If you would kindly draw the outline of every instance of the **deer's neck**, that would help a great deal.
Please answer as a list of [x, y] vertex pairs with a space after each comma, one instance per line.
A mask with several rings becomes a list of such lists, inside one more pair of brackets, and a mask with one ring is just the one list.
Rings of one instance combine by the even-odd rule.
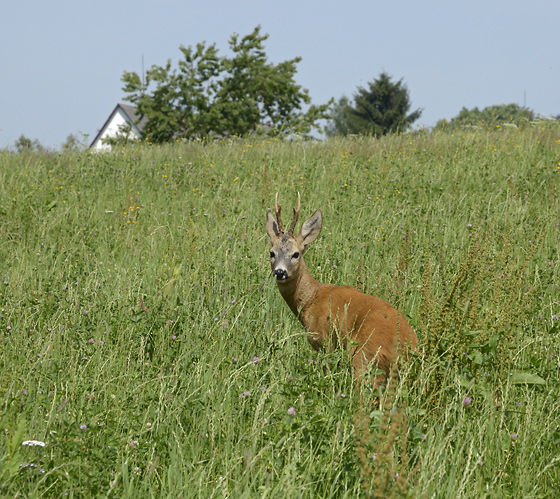
[[281, 282], [277, 283], [280, 292], [286, 302], [292, 311], [305, 327], [307, 327], [307, 323], [305, 314], [305, 310], [312, 302], [321, 284], [312, 277], [303, 259], [300, 264], [299, 271], [295, 279], [285, 283]]

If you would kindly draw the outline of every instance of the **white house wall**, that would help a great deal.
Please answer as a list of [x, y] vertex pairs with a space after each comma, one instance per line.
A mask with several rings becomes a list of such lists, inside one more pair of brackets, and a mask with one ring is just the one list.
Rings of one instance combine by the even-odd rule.
[[110, 137], [117, 137], [121, 127], [128, 124], [132, 127], [131, 138], [133, 137], [139, 138], [140, 134], [138, 133], [137, 129], [130, 121], [122, 109], [118, 108], [113, 115], [92, 147], [96, 151], [111, 151], [111, 146], [103, 143], [103, 140]]

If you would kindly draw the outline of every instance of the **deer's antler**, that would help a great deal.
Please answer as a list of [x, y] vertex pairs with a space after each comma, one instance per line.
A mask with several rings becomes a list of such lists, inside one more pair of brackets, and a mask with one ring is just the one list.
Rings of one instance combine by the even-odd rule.
[[297, 208], [294, 208], [294, 214], [292, 222], [289, 230], [289, 234], [293, 236], [293, 232], [297, 223], [299, 217], [300, 205], [300, 195], [298, 191], [298, 199]]
[[275, 211], [278, 223], [279, 228], [279, 232], [283, 232], [283, 227], [281, 219], [281, 207], [278, 203], [278, 193], [277, 191], [275, 198]]

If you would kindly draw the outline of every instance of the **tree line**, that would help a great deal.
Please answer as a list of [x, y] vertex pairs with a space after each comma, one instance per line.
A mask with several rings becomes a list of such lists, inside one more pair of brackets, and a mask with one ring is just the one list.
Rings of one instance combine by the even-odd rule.
[[[193, 47], [180, 46], [181, 58], [175, 67], [170, 59], [162, 66], [154, 65], [143, 75], [126, 71], [122, 75], [124, 99], [136, 106], [138, 114], [143, 121], [142, 138], [152, 143], [162, 143], [180, 139], [257, 135], [284, 137], [306, 137], [323, 133], [329, 137], [351, 135], [379, 136], [408, 131], [421, 116], [423, 109], [412, 110], [408, 88], [402, 79], [396, 81], [385, 71], [363, 87], [358, 87], [351, 98], [344, 96], [320, 105], [312, 104], [308, 91], [295, 82], [299, 57], [276, 64], [269, 61], [263, 46], [268, 37], [258, 26], [250, 34], [242, 37], [236, 34], [231, 35], [229, 42], [230, 55], [221, 56], [215, 44], [200, 43]], [[505, 124], [520, 126], [537, 118], [533, 110], [514, 104], [488, 106], [481, 110], [464, 108], [451, 120], [439, 120], [435, 129], [451, 129], [467, 126], [498, 126]], [[17, 151], [44, 151], [37, 139], [32, 140], [22, 135], [14, 144]], [[63, 146], [64, 150], [81, 150], [87, 145], [71, 133]], [[112, 141], [127, 140], [125, 132]]]

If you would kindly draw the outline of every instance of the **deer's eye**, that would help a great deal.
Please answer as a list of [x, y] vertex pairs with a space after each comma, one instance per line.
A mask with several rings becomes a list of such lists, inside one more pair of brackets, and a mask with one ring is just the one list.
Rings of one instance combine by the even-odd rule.
[[270, 251], [270, 258], [275, 258], [276, 255], [275, 254], [273, 251]]
[[299, 258], [300, 254], [299, 252], [295, 252], [292, 256], [292, 259], [296, 259]]

